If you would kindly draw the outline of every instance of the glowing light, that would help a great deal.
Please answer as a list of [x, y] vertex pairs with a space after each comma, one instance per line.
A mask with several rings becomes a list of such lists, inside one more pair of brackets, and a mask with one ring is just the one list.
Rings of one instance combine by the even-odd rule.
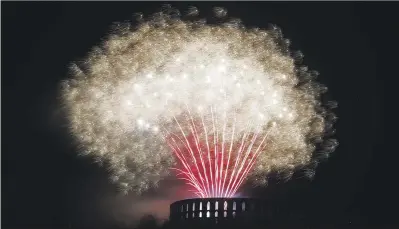
[[138, 119], [137, 122], [138, 125], [140, 126], [144, 125], [144, 121], [142, 119]]
[[[119, 184], [124, 191], [133, 190], [138, 193], [157, 185], [160, 180], [170, 175], [171, 171], [188, 184], [196, 196], [205, 197], [232, 197], [244, 182], [249, 181], [265, 185], [267, 175], [274, 171], [284, 171], [290, 174], [297, 168], [316, 164], [313, 156], [317, 139], [323, 139], [330, 121], [327, 117], [331, 112], [319, 102], [321, 92], [314, 82], [300, 77], [310, 73], [307, 69], [295, 65], [294, 58], [282, 53], [278, 45], [278, 37], [273, 30], [249, 30], [233, 23], [213, 26], [173, 19], [164, 13], [147, 20], [143, 20], [136, 31], [131, 31], [127, 28], [110, 36], [105, 42], [101, 52], [92, 52], [85, 62], [84, 70], [73, 64], [73, 79], [66, 81], [62, 92], [72, 132], [87, 152], [110, 165], [111, 179]], [[328, 143], [322, 152], [327, 153], [334, 151], [337, 142], [327, 139]]]

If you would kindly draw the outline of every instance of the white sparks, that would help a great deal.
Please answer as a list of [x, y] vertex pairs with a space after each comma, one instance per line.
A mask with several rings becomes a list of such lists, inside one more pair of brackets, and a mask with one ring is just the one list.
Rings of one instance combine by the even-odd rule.
[[[176, 165], [176, 169], [201, 196], [233, 196], [243, 182], [247, 179], [264, 184], [267, 175], [274, 171], [290, 171], [310, 164], [315, 145], [310, 139], [322, 139], [325, 131], [327, 112], [319, 107], [319, 92], [312, 82], [302, 82], [301, 87], [296, 87], [301, 80], [299, 72], [309, 73], [307, 69], [299, 69], [294, 63], [293, 59], [282, 52], [270, 31], [259, 30], [250, 32], [245, 28], [220, 25], [211, 26], [171, 19], [164, 15], [157, 18], [141, 22], [137, 30], [114, 34], [106, 40], [102, 53], [94, 52], [86, 59], [88, 71], [73, 67], [76, 77], [66, 82], [63, 89], [63, 97], [72, 132], [87, 151], [101, 160], [108, 161], [113, 172], [111, 179], [125, 190], [144, 191], [169, 175], [171, 166]], [[204, 178], [208, 171], [217, 171], [204, 179], [190, 175], [193, 161]], [[335, 149], [336, 141], [330, 141], [329, 149]], [[186, 161], [183, 156], [198, 154]], [[224, 159], [226, 164], [216, 164]]]

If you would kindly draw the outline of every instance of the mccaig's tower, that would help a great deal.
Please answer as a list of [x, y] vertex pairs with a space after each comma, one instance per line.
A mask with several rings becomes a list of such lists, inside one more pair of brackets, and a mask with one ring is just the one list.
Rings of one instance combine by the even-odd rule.
[[282, 209], [277, 208], [269, 202], [265, 200], [250, 198], [198, 198], [194, 199], [188, 199], [175, 202], [170, 206], [170, 224], [171, 228], [215, 228], [222, 227], [224, 228], [230, 226], [234, 228], [240, 227], [244, 228], [263, 228], [267, 225], [272, 225], [278, 223], [279, 225], [284, 224], [282, 219], [278, 216], [284, 215], [287, 216]]

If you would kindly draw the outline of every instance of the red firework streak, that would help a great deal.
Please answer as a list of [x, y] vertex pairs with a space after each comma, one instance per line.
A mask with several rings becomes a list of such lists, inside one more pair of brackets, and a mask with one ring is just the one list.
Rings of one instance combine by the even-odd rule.
[[218, 197], [233, 197], [236, 192], [243, 182], [254, 165], [259, 154], [264, 150], [266, 143], [267, 133], [253, 132], [249, 132], [241, 133], [239, 137], [234, 136], [234, 127], [230, 136], [225, 136], [224, 129], [218, 132], [213, 124], [213, 128], [206, 127], [203, 120], [195, 121], [191, 118], [191, 121], [185, 120], [190, 128], [190, 133], [185, 133], [182, 128], [180, 122], [175, 118], [176, 123], [181, 131], [177, 133], [168, 133], [165, 139], [173, 151], [179, 165], [179, 168], [174, 168], [177, 172], [178, 178], [185, 180], [187, 184], [194, 188], [192, 191], [198, 196], [203, 198]]

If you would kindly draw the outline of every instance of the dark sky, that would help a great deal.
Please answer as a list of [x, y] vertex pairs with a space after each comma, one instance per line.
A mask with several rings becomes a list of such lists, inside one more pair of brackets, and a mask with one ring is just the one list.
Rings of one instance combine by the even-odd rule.
[[[58, 83], [66, 77], [67, 67], [70, 62], [82, 57], [106, 35], [112, 22], [129, 20], [135, 12], [151, 13], [156, 11], [162, 3], [121, 2], [117, 3], [97, 2], [75, 3], [69, 2], [2, 2], [2, 213], [2, 225], [9, 229], [23, 226], [27, 228], [48, 227], [54, 228], [69, 225], [92, 226], [116, 224], [114, 218], [99, 204], [103, 198], [115, 194], [115, 187], [108, 183], [106, 172], [88, 159], [78, 158], [62, 119], [57, 98]], [[210, 12], [213, 6], [227, 7], [230, 16], [239, 17], [249, 26], [266, 27], [270, 22], [281, 27], [285, 36], [292, 40], [293, 49], [300, 49], [305, 55], [305, 64], [321, 73], [319, 80], [330, 88], [328, 96], [340, 102], [336, 112], [339, 118], [336, 128], [340, 146], [330, 159], [319, 167], [313, 182], [296, 179], [285, 184], [273, 184], [266, 190], [256, 192], [281, 198], [304, 200], [318, 212], [318, 219], [337, 218], [345, 216], [371, 223], [395, 223], [398, 206], [394, 204], [396, 172], [392, 162], [398, 150], [390, 147], [384, 143], [384, 90], [386, 79], [398, 73], [385, 68], [385, 59], [394, 59], [398, 54], [385, 48], [389, 42], [394, 41], [398, 34], [398, 3], [290, 3], [286, 2], [276, 3], [257, 2], [249, 3], [193, 3], [172, 4], [183, 11], [190, 5], [198, 6], [201, 12]]]

